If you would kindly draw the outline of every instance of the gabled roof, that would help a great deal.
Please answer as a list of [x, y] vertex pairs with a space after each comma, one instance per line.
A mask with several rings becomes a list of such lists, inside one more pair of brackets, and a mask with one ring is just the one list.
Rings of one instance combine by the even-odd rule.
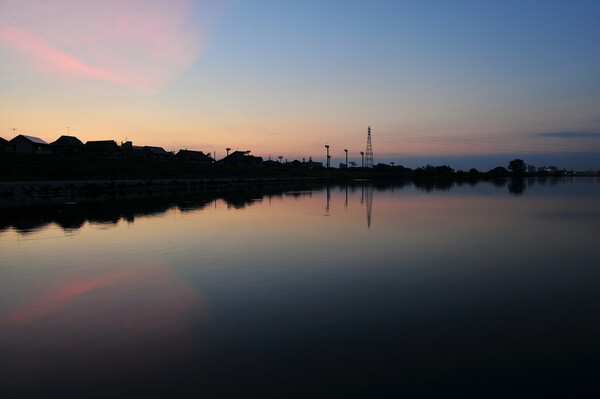
[[85, 145], [86, 149], [90, 150], [101, 151], [117, 151], [120, 149], [116, 142], [113, 140], [104, 140], [102, 141], [89, 141], [85, 143]]
[[0, 143], [2, 143], [3, 144], [8, 142], [8, 141], [1, 137], [0, 138]]
[[48, 143], [41, 139], [37, 137], [25, 135], [20, 134], [11, 140], [11, 141], [15, 140], [20, 137], [22, 137], [32, 142], [37, 144], [41, 144], [48, 145]]
[[169, 153], [161, 147], [147, 146], [143, 147], [148, 150], [150, 152], [155, 155], [169, 155]]
[[66, 146], [79, 147], [83, 147], [83, 143], [80, 140], [73, 136], [69, 136], [63, 135], [60, 138], [50, 144], [50, 145], [55, 146]]
[[181, 150], [176, 154], [176, 158], [182, 159], [186, 159], [200, 161], [205, 161], [212, 162], [213, 160], [209, 155], [205, 154], [201, 151], [185, 150]]
[[222, 159], [217, 162], [231, 164], [257, 164], [262, 162], [262, 158], [256, 156], [250, 155], [250, 151], [234, 151], [234, 152]]

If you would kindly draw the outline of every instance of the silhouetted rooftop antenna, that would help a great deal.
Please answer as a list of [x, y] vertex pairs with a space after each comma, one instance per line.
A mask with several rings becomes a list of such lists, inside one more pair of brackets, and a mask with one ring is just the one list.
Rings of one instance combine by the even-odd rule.
[[371, 129], [369, 125], [368, 130], [367, 144], [365, 154], [366, 155], [365, 160], [365, 164], [364, 166], [368, 168], [373, 168], [374, 165], [373, 154], [371, 135]]

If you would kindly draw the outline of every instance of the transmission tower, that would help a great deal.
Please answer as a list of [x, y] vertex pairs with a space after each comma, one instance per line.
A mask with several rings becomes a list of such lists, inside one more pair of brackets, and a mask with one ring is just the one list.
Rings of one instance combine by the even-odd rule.
[[364, 166], [368, 168], [373, 168], [374, 164], [373, 157], [373, 152], [371, 138], [371, 129], [369, 125], [368, 129], [367, 146], [366, 145], [365, 159]]

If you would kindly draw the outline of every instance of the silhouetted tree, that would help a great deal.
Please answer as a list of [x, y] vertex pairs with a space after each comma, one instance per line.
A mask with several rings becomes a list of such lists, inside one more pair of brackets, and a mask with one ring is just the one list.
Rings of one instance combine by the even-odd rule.
[[506, 168], [499, 166], [495, 168], [490, 170], [485, 174], [489, 177], [495, 177], [493, 178], [500, 177], [509, 177], [510, 175], [509, 171]]
[[520, 159], [514, 159], [509, 162], [508, 166], [508, 170], [510, 170], [513, 174], [517, 175], [521, 175], [525, 173], [526, 169], [526, 165], [524, 161]]

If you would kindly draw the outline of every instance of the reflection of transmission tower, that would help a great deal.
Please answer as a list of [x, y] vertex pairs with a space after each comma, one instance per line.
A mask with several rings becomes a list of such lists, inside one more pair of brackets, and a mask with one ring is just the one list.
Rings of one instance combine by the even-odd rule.
[[374, 190], [373, 186], [370, 185], [366, 187], [366, 200], [367, 216], [368, 228], [370, 228], [371, 223], [371, 219], [373, 202], [373, 198]]
[[373, 152], [371, 138], [371, 129], [369, 125], [368, 129], [367, 146], [366, 145], [365, 159], [364, 166], [368, 168], [372, 168], [374, 165], [373, 156]]

